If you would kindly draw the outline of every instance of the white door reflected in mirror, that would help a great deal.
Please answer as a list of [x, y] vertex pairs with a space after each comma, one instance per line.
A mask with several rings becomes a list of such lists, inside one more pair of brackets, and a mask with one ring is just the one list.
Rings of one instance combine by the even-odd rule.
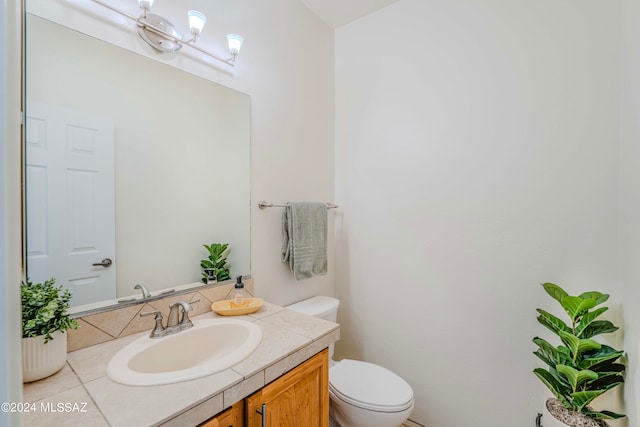
[[115, 298], [116, 268], [100, 260], [115, 258], [114, 165], [114, 123], [112, 119], [39, 102], [29, 101], [26, 121], [27, 197], [27, 255], [29, 279], [34, 282], [43, 282], [53, 277], [72, 292], [74, 305], [88, 304]]

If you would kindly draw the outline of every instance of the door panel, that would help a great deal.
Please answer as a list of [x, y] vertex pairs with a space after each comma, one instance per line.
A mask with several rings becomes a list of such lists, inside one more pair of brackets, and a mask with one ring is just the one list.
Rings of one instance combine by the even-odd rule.
[[111, 119], [80, 112], [57, 106], [30, 101], [28, 105], [26, 134], [27, 182], [27, 240], [28, 274], [30, 280], [40, 282], [55, 276], [57, 283], [71, 289], [73, 306], [115, 298], [115, 264], [107, 268], [93, 265], [108, 257], [115, 261], [114, 163], [114, 124]]

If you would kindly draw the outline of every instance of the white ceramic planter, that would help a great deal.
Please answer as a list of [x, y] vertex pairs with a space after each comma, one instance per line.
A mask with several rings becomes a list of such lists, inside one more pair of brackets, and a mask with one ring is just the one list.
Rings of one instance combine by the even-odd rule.
[[22, 354], [23, 376], [23, 382], [32, 382], [52, 375], [61, 369], [65, 365], [67, 354], [67, 336], [65, 332], [57, 331], [51, 335], [54, 339], [45, 344], [44, 341], [44, 336], [40, 336], [22, 339]]
[[[554, 417], [548, 410], [545, 402], [543, 405], [543, 409], [542, 414], [543, 414], [542, 421], [542, 427], [568, 427], [568, 425]], [[593, 423], [586, 424], [584, 423], [588, 420], [584, 417], [579, 425], [593, 425]], [[610, 424], [605, 424], [608, 425]]]
[[549, 412], [547, 408], [546, 403], [543, 404], [543, 409], [542, 426], [545, 427], [567, 427], [567, 425], [556, 418]]

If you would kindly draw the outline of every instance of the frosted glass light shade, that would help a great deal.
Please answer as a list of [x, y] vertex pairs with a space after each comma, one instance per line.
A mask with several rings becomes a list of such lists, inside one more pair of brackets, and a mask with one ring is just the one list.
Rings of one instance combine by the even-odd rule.
[[139, 6], [142, 10], [143, 9], [147, 11], [150, 11], [154, 0], [138, 0]]
[[235, 34], [228, 34], [227, 36], [228, 40], [228, 44], [230, 53], [235, 56], [238, 55], [238, 54], [243, 42], [243, 37], [239, 35]]
[[207, 19], [205, 15], [198, 11], [190, 10], [188, 13], [188, 18], [189, 22], [190, 30], [192, 34], [199, 35], [202, 30]]

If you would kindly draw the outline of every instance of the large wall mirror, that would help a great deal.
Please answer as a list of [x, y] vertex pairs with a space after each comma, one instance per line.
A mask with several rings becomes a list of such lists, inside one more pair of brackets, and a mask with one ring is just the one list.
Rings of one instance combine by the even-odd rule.
[[31, 281], [40, 282], [52, 277], [73, 292], [72, 306], [90, 307], [137, 294], [134, 285], [143, 283], [154, 295], [165, 289], [200, 283], [201, 277], [200, 260], [208, 257], [204, 244], [229, 243], [228, 259], [232, 276], [250, 274], [250, 97], [244, 94], [27, 13], [26, 28], [26, 135], [27, 275]]

